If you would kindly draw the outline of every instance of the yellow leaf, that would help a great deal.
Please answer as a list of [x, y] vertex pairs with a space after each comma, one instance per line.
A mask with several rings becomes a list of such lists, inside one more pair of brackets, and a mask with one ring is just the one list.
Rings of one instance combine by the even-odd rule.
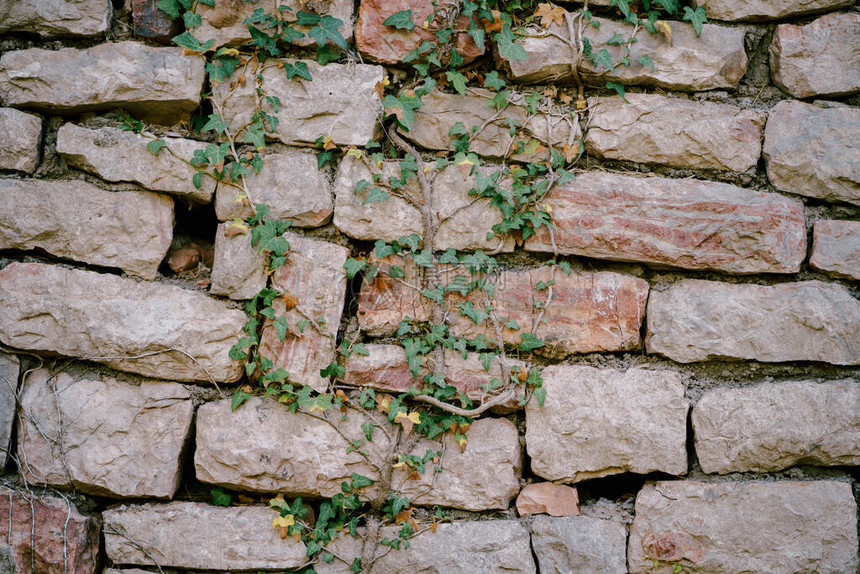
[[534, 15], [540, 17], [540, 22], [542, 27], [547, 28], [554, 22], [560, 25], [564, 23], [565, 10], [560, 7], [554, 6], [549, 3], [540, 3]]
[[229, 238], [235, 236], [247, 234], [249, 228], [247, 224], [239, 218], [235, 218], [225, 231], [225, 236]]
[[465, 452], [467, 444], [467, 440], [465, 435], [462, 435], [456, 439], [457, 442], [460, 448], [461, 453]]
[[360, 159], [363, 155], [364, 151], [356, 148], [350, 148], [345, 155], [345, 157], [349, 157], [357, 159]]
[[388, 395], [378, 395], [376, 399], [377, 405], [377, 409], [380, 413], [387, 414], [389, 411], [389, 407], [392, 400], [392, 397]]
[[421, 25], [423, 29], [428, 29], [430, 25], [430, 23], [428, 20], [424, 20]]
[[406, 435], [410, 434], [415, 424], [420, 424], [420, 413], [414, 412], [408, 414], [399, 410], [393, 422], [401, 424]]
[[402, 461], [392, 465], [393, 468], [400, 468], [406, 466], [406, 462]]
[[237, 203], [244, 204], [247, 198], [246, 194], [243, 192], [239, 192], [241, 193], [237, 193], [232, 203]]
[[670, 24], [668, 22], [657, 20], [654, 25], [657, 30], [665, 37], [671, 46], [673, 46], [672, 31]]
[[337, 147], [333, 142], [331, 136], [326, 136], [324, 140], [324, 142], [323, 149], [327, 151], [333, 150], [337, 149]]
[[291, 526], [295, 524], [294, 517], [292, 514], [286, 516], [282, 516], [278, 515], [273, 518], [272, 526], [273, 528], [286, 527], [284, 528]]

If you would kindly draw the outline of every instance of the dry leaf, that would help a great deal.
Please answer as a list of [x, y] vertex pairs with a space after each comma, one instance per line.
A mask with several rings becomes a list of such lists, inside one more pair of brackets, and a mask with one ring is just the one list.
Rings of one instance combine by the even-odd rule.
[[655, 28], [666, 38], [670, 46], [673, 46], [672, 31], [670, 24], [668, 22], [657, 20], [654, 24]]
[[517, 374], [517, 378], [521, 381], [526, 381], [528, 377], [528, 373], [526, 369], [520, 369]]
[[460, 452], [463, 453], [465, 452], [467, 445], [467, 439], [465, 435], [460, 435], [460, 436], [456, 438], [456, 440], [460, 448]]
[[435, 534], [439, 523], [437, 522], [433, 522], [430, 526], [432, 533], [434, 533]]
[[491, 10], [493, 17], [493, 22], [491, 22], [485, 18], [481, 18], [480, 21], [486, 32], [490, 33], [501, 32], [504, 25], [503, 21], [501, 19], [501, 12], [497, 10]]
[[326, 136], [324, 140], [323, 150], [329, 151], [337, 149], [337, 147], [333, 142], [331, 136]]
[[230, 238], [240, 235], [244, 235], [248, 233], [249, 228], [247, 224], [242, 220], [237, 218], [231, 222], [225, 231], [225, 237]]
[[255, 499], [249, 496], [243, 494], [239, 494], [238, 497], [238, 501], [243, 504], [253, 504], [257, 501]]
[[548, 86], [548, 87], [544, 89], [543, 93], [544, 97], [555, 98], [558, 92], [558, 87], [556, 86]]
[[400, 424], [404, 430], [404, 435], [408, 436], [411, 432], [415, 424], [420, 424], [421, 421], [419, 412], [412, 412], [408, 414], [399, 410], [394, 420], [394, 424]]
[[547, 3], [540, 3], [534, 15], [541, 18], [540, 23], [542, 27], [547, 28], [554, 22], [560, 25], [564, 23], [565, 10], [563, 8]]
[[211, 278], [206, 278], [198, 281], [197, 282], [197, 287], [203, 289], [208, 288], [211, 284]]
[[414, 512], [414, 508], [410, 507], [400, 511], [395, 518], [395, 522], [399, 524], [407, 521], [412, 519], [412, 513]]
[[392, 398], [390, 395], [382, 394], [376, 396], [377, 409], [380, 413], [384, 414], [388, 414], [390, 405]]
[[564, 154], [565, 159], [568, 164], [572, 162], [579, 157], [581, 151], [579, 142], [574, 142], [573, 145], [566, 143], [562, 146], [562, 151]]
[[[289, 529], [286, 527], [278, 527], [278, 532], [280, 539], [284, 540], [288, 535]], [[297, 532], [297, 537], [298, 535], [300, 539], [300, 534], [299, 536]]]
[[298, 297], [292, 294], [287, 291], [285, 291], [276, 298], [281, 300], [284, 304], [287, 311], [291, 310], [297, 306], [299, 302]]
[[569, 95], [569, 94], [563, 93], [558, 96], [560, 102], [565, 105], [570, 104], [573, 100], [572, 96]]

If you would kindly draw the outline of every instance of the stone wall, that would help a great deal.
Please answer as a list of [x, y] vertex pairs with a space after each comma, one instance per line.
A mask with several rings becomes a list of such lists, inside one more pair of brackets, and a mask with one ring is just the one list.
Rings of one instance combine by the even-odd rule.
[[[532, 320], [531, 289], [551, 276], [548, 261], [556, 250], [574, 271], [554, 276], [554, 298], [535, 334], [548, 343], [534, 359], [542, 369], [546, 402], [506, 403], [472, 425], [464, 452], [452, 437], [415, 443], [415, 454], [438, 449], [441, 472], [416, 479], [398, 468], [394, 481], [428, 522], [438, 505], [449, 519], [415, 536], [408, 550], [392, 550], [373, 564], [373, 572], [710, 572], [857, 572], [860, 451], [860, 15], [852, 0], [697, 0], [710, 14], [700, 39], [686, 23], [672, 21], [670, 39], [645, 34], [635, 46], [653, 59], [601, 75], [586, 61], [576, 70], [562, 31], [520, 40], [530, 58], [507, 64], [463, 37], [456, 40], [468, 60], [496, 67], [521, 91], [544, 90], [569, 118], [576, 92], [574, 73], [587, 83], [588, 121], [557, 130], [539, 115], [528, 129], [544, 144], [585, 143], [574, 181], [555, 188], [546, 200], [556, 228], [522, 241], [487, 241], [485, 232], [501, 219], [496, 209], [467, 195], [474, 181], [453, 167], [430, 173], [439, 226], [437, 249], [500, 250], [498, 306], [525, 324]], [[309, 64], [314, 81], [287, 80], [277, 60], [259, 71], [282, 102], [263, 171], [248, 178], [248, 189], [279, 218], [293, 221], [287, 265], [269, 277], [246, 235], [229, 233], [232, 220], [250, 215], [232, 187], [206, 177], [197, 187], [187, 160], [207, 144], [188, 124], [209, 90], [233, 130], [247, 123], [256, 106], [253, 82], [211, 82], [203, 58], [169, 45], [179, 28], [145, 0], [0, 0], [0, 417], [2, 457], [0, 572], [291, 571], [306, 566], [305, 543], [279, 536], [265, 502], [274, 494], [301, 495], [315, 508], [355, 472], [374, 478], [374, 468], [348, 446], [347, 436], [375, 413], [351, 412], [341, 428], [257, 396], [232, 413], [229, 395], [247, 383], [243, 363], [228, 356], [246, 321], [241, 303], [269, 284], [296, 295], [302, 306], [278, 311], [318, 318], [370, 350], [346, 363], [345, 384], [400, 391], [412, 385], [405, 353], [390, 338], [402, 317], [430, 317], [420, 297], [396, 284], [346, 279], [346, 257], [369, 252], [373, 242], [421, 232], [421, 210], [400, 197], [369, 205], [352, 191], [371, 171], [353, 155], [319, 171], [315, 141], [322, 135], [343, 149], [379, 139], [380, 85], [402, 76], [403, 56], [421, 42], [423, 30], [393, 33], [381, 22], [394, 11], [411, 7], [419, 21], [431, 3], [415, 0], [290, 2], [336, 15], [359, 63]], [[495, 126], [479, 90], [466, 96], [433, 91], [406, 136], [428, 156], [450, 150], [449, 129], [457, 123], [490, 125], [471, 145], [492, 166], [509, 150], [511, 135]], [[332, 382], [319, 372], [336, 356], [328, 338], [315, 335], [278, 340], [270, 327], [261, 344], [297, 381], [324, 392]], [[214, 9], [201, 5], [198, 37], [236, 46], [247, 40], [243, 21], [259, 3], [218, 1]], [[494, 371], [454, 354], [444, 358], [452, 382], [475, 398]], [[119, 108], [146, 122], [176, 153], [150, 154], [147, 136], [119, 129]], [[626, 26], [608, 2], [597, 1], [591, 41], [598, 45]], [[337, 559], [316, 571], [343, 573], [362, 551], [362, 539], [342, 535], [330, 548]], [[370, 457], [385, 457], [384, 431], [367, 445]], [[232, 495], [230, 507], [212, 505], [214, 486]], [[626, 100], [602, 88], [607, 79], [627, 86]], [[475, 336], [475, 325], [455, 317], [450, 329]], [[505, 109], [513, 120], [526, 118], [522, 105]], [[402, 261], [408, 279], [419, 270]]]

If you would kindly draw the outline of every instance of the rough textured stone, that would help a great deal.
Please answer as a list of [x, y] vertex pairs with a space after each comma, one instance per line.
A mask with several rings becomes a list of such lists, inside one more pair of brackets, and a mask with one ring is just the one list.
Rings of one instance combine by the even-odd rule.
[[[253, 204], [263, 203], [269, 207], [271, 218], [291, 221], [294, 227], [316, 227], [329, 223], [333, 209], [330, 185], [324, 174], [317, 167], [317, 158], [314, 152], [295, 149], [290, 149], [266, 154], [260, 173], [246, 176], [245, 181]], [[216, 197], [215, 208], [218, 218], [223, 221], [231, 220], [237, 217], [245, 219], [252, 215], [251, 208], [236, 197], [244, 192], [233, 186], [219, 185]]]
[[770, 48], [771, 73], [775, 83], [795, 97], [804, 98], [815, 96], [841, 96], [860, 92], [860, 14], [852, 12], [825, 15], [806, 25], [781, 24], [776, 28]]
[[[422, 98], [423, 106], [416, 110], [413, 128], [403, 135], [422, 147], [435, 150], [454, 150], [449, 131], [459, 121], [469, 130], [472, 126], [484, 127], [470, 142], [469, 150], [485, 157], [500, 158], [510, 154], [513, 159], [527, 161], [547, 161], [550, 157], [549, 149], [542, 145], [542, 151], [516, 153], [518, 142], [528, 145], [533, 139], [559, 147], [566, 143], [571, 143], [580, 137], [578, 122], [560, 121], [542, 113], [536, 115], [526, 124], [528, 113], [524, 105], [510, 105], [497, 117], [497, 111], [490, 101], [494, 93], [487, 90], [475, 88], [469, 90], [469, 95], [449, 94], [435, 90]], [[525, 126], [523, 135], [514, 140], [510, 133], [510, 120]], [[565, 113], [555, 109], [557, 117]], [[513, 104], [524, 104], [524, 101], [517, 101]]]
[[36, 33], [44, 37], [67, 36], [93, 36], [103, 33], [108, 29], [112, 12], [111, 2], [107, 0], [0, 0], [0, 33], [15, 32]]
[[95, 519], [81, 514], [72, 502], [64, 498], [23, 492], [0, 485], [0, 512], [4, 518], [0, 523], [0, 567], [4, 572], [17, 573], [62, 574], [93, 574], [97, 572], [99, 545], [99, 526]]
[[734, 2], [730, 0], [696, 0], [694, 4], [705, 8], [709, 20], [734, 21], [763, 21], [800, 16], [844, 8], [852, 5], [854, 0], [755, 0], [744, 2]]
[[204, 65], [201, 58], [184, 56], [181, 48], [154, 48], [135, 42], [104, 43], [88, 49], [67, 48], [54, 51], [37, 48], [7, 52], [0, 59], [0, 99], [8, 106], [30, 108], [51, 113], [72, 114], [121, 107], [152, 122], [172, 124], [189, 117], [191, 112], [199, 106], [204, 77]]
[[[272, 287], [284, 291], [298, 299], [289, 303], [280, 297], [273, 304], [276, 317], [285, 316], [289, 329], [283, 341], [281, 341], [270, 319], [263, 328], [258, 353], [273, 360], [275, 368], [283, 368], [290, 373], [290, 379], [303, 385], [308, 385], [323, 393], [328, 387], [328, 378], [321, 377], [320, 372], [335, 359], [335, 340], [340, 323], [346, 291], [346, 275], [344, 264], [349, 255], [349, 249], [334, 244], [289, 233], [285, 235], [291, 246], [285, 265], [276, 270], [272, 277]], [[314, 321], [318, 328], [311, 324], [301, 329], [298, 324], [302, 321]]]
[[[343, 435], [353, 440], [365, 439], [360, 424], [372, 415], [378, 426], [386, 426], [387, 435], [379, 430], [364, 447], [369, 457], [379, 465], [390, 456], [393, 430], [381, 415], [350, 413], [348, 420], [340, 420], [340, 413], [329, 413], [330, 424], [304, 413], [293, 413], [273, 400], [251, 398], [231, 415], [229, 400], [207, 403], [198, 409], [195, 465], [198, 481], [230, 488], [263, 492], [286, 492], [292, 495], [329, 497], [341, 491], [341, 485], [353, 472], [378, 480], [378, 471], [356, 452], [347, 453], [348, 443]], [[420, 440], [411, 452], [421, 457], [429, 450], [444, 452], [437, 464], [444, 470], [434, 475], [430, 471], [417, 480], [407, 480], [409, 473], [404, 467], [396, 469], [392, 484], [415, 504], [439, 505], [470, 510], [505, 509], [518, 491], [518, 479], [521, 467], [521, 455], [516, 428], [506, 419], [481, 419], [474, 422], [467, 433], [468, 446], [462, 454], [453, 436], [446, 436], [444, 449], [438, 441]], [[373, 496], [375, 486], [364, 490], [365, 496]]]
[[0, 169], [22, 171], [26, 173], [32, 173], [38, 165], [42, 130], [42, 120], [37, 116], [9, 108], [0, 108], [0, 133], [5, 134], [0, 144]]
[[559, 253], [614, 260], [642, 262], [693, 269], [712, 269], [733, 273], [797, 273], [806, 255], [806, 233], [804, 208], [801, 202], [773, 193], [765, 193], [710, 181], [627, 176], [604, 172], [588, 172], [578, 176], [575, 182], [553, 188], [546, 200], [551, 207], [555, 228], [552, 235], [544, 228], [526, 241], [526, 250], [553, 252], [553, 237]]
[[746, 171], [756, 166], [761, 152], [761, 139], [766, 117], [763, 113], [729, 105], [664, 97], [656, 94], [627, 94], [625, 100], [620, 97], [594, 98], [585, 144], [589, 152], [605, 158], [666, 165], [682, 168]]
[[[349, 42], [353, 36], [353, 20], [354, 6], [352, 0], [319, 0], [311, 2], [304, 0], [225, 0], [215, 3], [214, 7], [198, 4], [196, 12], [202, 16], [202, 23], [193, 30], [194, 34], [203, 41], [214, 39], [217, 45], [239, 45], [252, 39], [247, 25], [242, 22], [252, 16], [255, 10], [262, 8], [265, 12], [295, 22], [297, 12], [302, 10], [320, 15], [329, 15], [342, 21], [337, 31]], [[293, 41], [296, 45], [303, 46], [316, 45], [316, 41], [307, 35], [310, 27], [297, 25], [294, 29], [306, 35]], [[289, 7], [289, 11], [277, 11], [280, 6]], [[262, 28], [260, 24], [255, 25]]]
[[[360, 5], [355, 35], [357, 48], [365, 58], [385, 64], [395, 64], [402, 63], [405, 56], [411, 51], [416, 49], [425, 41], [438, 44], [435, 33], [440, 27], [434, 19], [427, 27], [422, 26], [433, 14], [435, 8], [433, 4], [425, 0], [365, 0]], [[485, 50], [479, 48], [467, 31], [470, 24], [468, 17], [462, 14], [453, 22], [454, 27], [462, 31], [455, 33], [452, 46], [464, 59], [465, 64], [484, 54]], [[410, 9], [415, 27], [409, 31], [384, 25], [384, 21], [393, 14]], [[439, 10], [443, 12], [444, 6], [439, 4]]]
[[648, 306], [646, 346], [649, 352], [661, 354], [673, 360], [684, 363], [714, 359], [741, 359], [768, 362], [801, 361], [821, 361], [843, 365], [860, 365], [860, 303], [844, 286], [816, 281], [809, 281], [773, 285], [735, 284], [689, 279], [674, 284], [665, 291], [652, 293]]
[[[422, 388], [421, 379], [430, 372], [425, 364], [419, 370], [417, 379], [413, 378], [406, 357], [404, 348], [396, 345], [366, 344], [369, 355], [354, 354], [347, 360], [344, 381], [348, 385], [365, 386], [380, 390], [398, 393], [409, 391], [411, 387]], [[491, 361], [489, 370], [485, 370], [477, 355], [471, 352], [465, 360], [457, 351], [447, 349], [443, 350], [446, 382], [455, 387], [479, 405], [485, 398], [491, 396], [480, 386], [489, 384], [493, 378], [502, 378], [500, 359], [496, 358]], [[506, 413], [522, 409], [516, 397], [493, 408], [492, 411]], [[526, 366], [521, 361], [508, 359], [512, 368]]]
[[817, 221], [814, 226], [812, 254], [810, 260], [810, 265], [817, 269], [836, 276], [860, 280], [860, 221]]
[[[641, 279], [611, 272], [583, 273], [567, 275], [562, 272], [553, 273], [550, 267], [544, 266], [526, 270], [508, 270], [488, 279], [496, 285], [496, 312], [501, 321], [514, 320], [523, 331], [531, 332], [532, 325], [539, 317], [532, 302], [545, 302], [545, 295], [535, 289], [537, 282], [555, 280], [552, 300], [536, 330], [535, 336], [546, 343], [538, 352], [553, 356], [600, 351], [632, 350], [640, 346], [639, 332], [648, 295], [648, 283]], [[413, 289], [380, 276], [364, 284], [359, 295], [358, 319], [361, 329], [373, 336], [385, 336], [395, 333], [400, 320], [407, 316], [418, 321], [428, 321], [431, 315], [430, 305]], [[471, 320], [456, 313], [449, 313], [447, 318], [454, 335], [471, 338], [480, 333], [495, 337], [495, 331], [488, 325], [475, 325]], [[420, 282], [418, 269], [411, 261], [392, 256], [383, 261], [372, 260], [380, 269], [386, 270], [396, 263], [407, 273], [403, 280], [414, 285]], [[504, 328], [503, 335], [508, 343], [520, 343], [521, 331]], [[447, 285], [456, 274], [447, 270], [442, 282]], [[457, 295], [450, 293], [446, 297], [452, 304], [460, 300]]]
[[579, 500], [576, 488], [564, 485], [547, 482], [528, 484], [518, 495], [516, 502], [517, 511], [522, 516], [533, 514], [548, 514], [552, 516], [572, 516], [579, 515]]
[[[264, 100], [260, 108], [279, 119], [278, 125], [271, 137], [287, 144], [312, 144], [320, 137], [330, 137], [333, 144], [363, 146], [376, 135], [379, 129], [377, 119], [382, 113], [381, 99], [375, 89], [383, 81], [384, 69], [380, 66], [357, 64], [330, 64], [322, 67], [313, 61], [305, 61], [313, 80], [308, 81], [297, 76], [288, 80], [283, 69], [278, 68], [282, 60], [268, 60], [261, 70], [263, 88], [267, 93], [276, 95], [283, 104], [275, 114], [269, 102]], [[233, 132], [249, 123], [257, 108], [257, 86], [250, 78], [242, 85], [231, 89], [231, 82], [213, 83], [213, 97], [224, 110], [224, 116]]]
[[20, 364], [17, 356], [4, 353], [0, 353], [0, 472], [4, 469], [7, 461], [17, 404], [17, 393]]
[[[383, 546], [375, 550], [378, 557], [369, 570], [369, 574], [412, 574], [420, 572], [467, 572], [471, 574], [495, 574], [499, 572], [533, 574], [536, 570], [530, 547], [529, 534], [525, 527], [516, 520], [489, 520], [470, 522], [460, 522], [438, 525], [435, 532], [425, 531], [410, 540], [410, 548], [387, 552]], [[345, 535], [338, 538], [331, 545], [332, 551], [352, 562], [352, 558], [361, 556], [363, 545], [362, 538]], [[349, 564], [336, 560], [329, 564], [319, 564], [314, 567], [319, 574], [350, 574]], [[387, 528], [382, 530], [383, 536], [396, 537], [397, 529]]]
[[687, 572], [705, 573], [746, 572], [768, 573], [799, 572], [841, 573], [854, 572], [858, 565], [856, 520], [857, 508], [849, 483], [832, 481], [724, 482], [677, 481], [648, 483], [637, 494], [635, 514], [628, 543], [628, 566], [631, 573], [671, 573], [676, 562]]
[[[385, 162], [381, 169], [374, 168], [360, 160], [346, 157], [341, 163], [334, 183], [336, 204], [334, 224], [342, 232], [354, 238], [366, 240], [382, 239], [389, 242], [413, 233], [423, 236], [423, 222], [420, 206], [412, 202], [421, 200], [422, 192], [416, 178], [410, 178], [405, 188], [394, 193], [384, 185], [389, 177], [400, 178], [398, 162]], [[439, 170], [431, 167], [426, 176], [432, 188], [433, 209], [438, 226], [434, 238], [435, 247], [441, 250], [452, 248], [459, 250], [494, 249], [512, 251], [515, 244], [513, 239], [486, 238], [493, 226], [502, 222], [502, 213], [498, 208], [490, 206], [490, 199], [478, 199], [468, 193], [477, 186], [476, 176], [467, 176], [454, 164]], [[390, 196], [386, 201], [363, 204], [374, 185], [388, 192]], [[355, 195], [356, 185], [363, 179], [372, 185]], [[372, 183], [375, 174], [382, 175], [382, 186]], [[494, 170], [490, 167], [482, 167], [480, 172], [487, 175]]]
[[173, 202], [164, 196], [144, 191], [111, 192], [82, 181], [57, 181], [0, 179], [0, 249], [28, 249], [39, 248], [57, 256], [102, 266], [120, 268], [127, 272], [150, 280], [156, 277], [158, 268], [172, 241]]
[[686, 428], [688, 401], [684, 396], [685, 386], [679, 374], [669, 371], [652, 371], [633, 367], [625, 372], [584, 366], [551, 366], [542, 371], [547, 398], [541, 407], [533, 397], [526, 407], [526, 442], [533, 472], [550, 481], [575, 482], [625, 472], [646, 473], [660, 471], [675, 475], [683, 474], [687, 471]]
[[157, 6], [160, 0], [132, 0], [131, 16], [135, 36], [142, 37], [156, 41], [166, 42], [181, 32], [180, 19], [174, 20]]
[[151, 190], [160, 191], [206, 203], [210, 202], [216, 187], [215, 179], [204, 176], [200, 190], [193, 185], [192, 180], [197, 170], [186, 163], [192, 159], [195, 150], [206, 148], [205, 143], [179, 138], [161, 138], [178, 157], [163, 149], [155, 156], [146, 147], [153, 139], [135, 133], [111, 127], [89, 129], [69, 123], [62, 126], [57, 133], [57, 150], [69, 166], [94, 174], [107, 181], [120, 182], [135, 182]]
[[243, 371], [243, 364], [228, 357], [229, 349], [238, 339], [246, 318], [245, 313], [206, 296], [177, 287], [36, 263], [12, 263], [0, 272], [0, 334], [3, 343], [16, 348], [54, 353], [97, 361], [120, 370], [176, 381], [210, 381], [209, 374], [217, 381], [230, 382], [238, 380]]
[[172, 498], [179, 486], [180, 474], [180, 456], [190, 429], [194, 410], [189, 392], [179, 384], [149, 381], [136, 386], [92, 372], [80, 375], [64, 372], [53, 374], [47, 369], [40, 369], [27, 376], [21, 399], [22, 416], [18, 431], [18, 457], [22, 464], [21, 473], [31, 483], [73, 487], [78, 491], [101, 496]]
[[115, 564], [154, 565], [153, 556], [161, 567], [226, 570], [291, 569], [297, 568], [306, 562], [306, 545], [289, 538], [281, 540], [276, 529], [271, 528], [272, 518], [277, 515], [270, 508], [259, 506], [218, 507], [192, 502], [175, 502], [167, 504], [123, 505], [104, 511], [105, 546], [107, 555]]
[[763, 151], [769, 179], [780, 190], [830, 201], [842, 201], [860, 205], [860, 165], [855, 156], [860, 147], [860, 109], [847, 107], [821, 108], [796, 101], [782, 101], [771, 110], [765, 131]]
[[751, 388], [721, 388], [706, 392], [692, 412], [696, 451], [703, 471], [707, 473], [760, 472], [776, 471], [798, 464], [860, 466], [860, 384], [854, 380], [822, 383], [799, 381], [761, 384]]
[[532, 548], [542, 574], [565, 574], [573, 572], [586, 572], [598, 574], [626, 574], [626, 553], [627, 531], [624, 524], [616, 521], [584, 516], [557, 518], [537, 516], [530, 525]]
[[226, 234], [231, 224], [227, 223], [221, 223], [216, 230], [215, 253], [211, 277], [212, 281], [210, 290], [211, 294], [226, 296], [232, 299], [244, 300], [253, 298], [267, 283], [267, 277], [265, 273], [266, 260], [265, 256], [257, 252], [256, 248], [252, 247], [250, 237], [246, 234], [229, 237]]
[[[746, 72], [747, 58], [744, 48], [745, 29], [704, 24], [701, 37], [697, 37], [691, 25], [673, 26], [673, 42], [671, 46], [661, 35], [652, 35], [641, 29], [636, 37], [637, 41], [631, 49], [633, 62], [630, 67], [618, 66], [614, 72], [596, 75], [597, 70], [587, 58], [583, 58], [580, 71], [588, 81], [602, 87], [609, 80], [631, 85], [644, 85], [684, 91], [695, 91], [736, 87]], [[536, 83], [551, 80], [572, 81], [570, 66], [575, 59], [571, 49], [565, 42], [551, 36], [540, 38], [527, 36], [518, 42], [525, 48], [529, 56], [528, 60], [509, 63], [511, 79], [519, 82]], [[590, 41], [595, 51], [606, 49], [616, 63], [624, 55], [623, 46], [611, 46], [606, 43], [617, 33], [627, 37], [633, 30], [631, 25], [602, 18], [594, 18], [600, 25], [599, 31], [590, 25], [586, 27], [585, 35]], [[641, 55], [650, 55], [654, 64], [654, 70], [634, 60]], [[553, 23], [549, 31], [567, 38], [567, 28]]]

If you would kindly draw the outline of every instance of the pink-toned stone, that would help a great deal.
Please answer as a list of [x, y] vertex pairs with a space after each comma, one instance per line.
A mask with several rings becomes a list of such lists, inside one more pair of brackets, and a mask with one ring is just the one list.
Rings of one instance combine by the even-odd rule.
[[554, 188], [546, 198], [551, 207], [555, 228], [552, 235], [544, 228], [526, 242], [526, 250], [553, 252], [553, 237], [559, 253], [606, 259], [641, 262], [692, 269], [711, 269], [734, 273], [797, 273], [806, 255], [806, 233], [803, 203], [774, 193], [764, 193], [712, 181], [627, 176], [604, 172], [588, 172], [578, 176], [575, 182]]
[[31, 173], [35, 170], [39, 163], [40, 147], [42, 132], [42, 119], [38, 116], [10, 108], [0, 108], [0, 133], [4, 134], [0, 144], [0, 168]]
[[860, 280], [860, 221], [817, 221], [814, 226], [812, 255], [810, 259], [811, 266], [826, 273], [841, 277]]
[[[273, 305], [277, 317], [283, 316], [287, 320], [289, 329], [284, 340], [280, 341], [275, 328], [269, 320], [263, 329], [259, 350], [260, 354], [274, 361], [275, 368], [284, 368], [289, 372], [291, 381], [309, 385], [322, 393], [328, 388], [328, 381], [319, 374], [335, 357], [335, 341], [343, 308], [346, 289], [346, 275], [344, 264], [349, 254], [349, 249], [338, 245], [290, 233], [285, 235], [292, 246], [285, 264], [276, 271], [272, 279], [272, 287], [287, 292], [296, 299], [289, 304], [282, 298], [277, 299]], [[309, 323], [302, 329], [299, 325], [302, 321]]]
[[548, 514], [552, 516], [574, 516], [579, 515], [579, 500], [577, 491], [575, 487], [547, 482], [529, 484], [521, 491], [516, 500], [517, 511], [522, 516], [534, 514]]
[[[365, 0], [361, 2], [355, 33], [357, 47], [365, 58], [385, 64], [400, 64], [406, 55], [425, 41], [438, 43], [435, 33], [441, 20], [441, 15], [435, 19], [425, 28], [422, 24], [433, 16], [434, 4], [428, 0]], [[454, 35], [453, 46], [467, 63], [484, 54], [485, 47], [479, 48], [472, 37], [466, 31], [469, 27], [469, 18], [461, 14], [453, 24], [455, 28], [462, 30]], [[384, 21], [393, 14], [405, 10], [411, 10], [415, 27], [410, 31], [384, 25]], [[444, 5], [437, 7], [441, 11]]]
[[11, 573], [50, 574], [93, 574], [97, 572], [99, 546], [99, 527], [96, 520], [80, 513], [72, 502], [60, 497], [46, 496], [0, 487], [0, 513], [4, 518], [0, 523], [0, 570]]
[[256, 295], [267, 285], [268, 277], [265, 272], [266, 266], [266, 256], [258, 252], [257, 248], [251, 245], [251, 240], [248, 234], [227, 236], [231, 223], [221, 223], [216, 230], [214, 261], [212, 265], [210, 293], [226, 296], [232, 299], [243, 300], [251, 299]]
[[[639, 332], [648, 295], [648, 283], [642, 279], [610, 272], [566, 274], [560, 271], [553, 273], [549, 266], [525, 270], [509, 270], [489, 279], [496, 284], [495, 309], [500, 321], [514, 320], [522, 331], [531, 332], [533, 324], [541, 316], [533, 304], [546, 302], [547, 291], [536, 291], [536, 283], [554, 281], [552, 300], [535, 332], [535, 336], [546, 343], [538, 352], [555, 356], [598, 351], [633, 350], [640, 346]], [[358, 315], [360, 327], [373, 336], [394, 334], [400, 320], [407, 316], [418, 321], [428, 321], [432, 306], [415, 290], [381, 275], [364, 284], [360, 294]], [[496, 331], [488, 325], [477, 325], [459, 313], [455, 310], [448, 314], [448, 321], [455, 336], [473, 337], [482, 333], [493, 339]], [[397, 263], [406, 272], [405, 283], [420, 284], [419, 271], [411, 261], [391, 257], [377, 266], [384, 270]], [[520, 343], [521, 331], [504, 328], [503, 336], [508, 344]], [[446, 299], [453, 304], [463, 299], [458, 295], [449, 292]], [[455, 272], [445, 271], [444, 285], [453, 280]]]
[[74, 36], [94, 36], [102, 34], [109, 28], [112, 14], [112, 5], [110, 1], [94, 0], [0, 0], [0, 33], [17, 32], [36, 33], [43, 37]]
[[738, 2], [731, 0], [696, 0], [694, 4], [705, 8], [709, 20], [734, 21], [765, 21], [800, 16], [833, 10], [851, 6], [854, 0], [750, 0], [743, 2]]
[[806, 25], [781, 24], [776, 28], [770, 48], [771, 71], [774, 82], [795, 97], [804, 98], [815, 96], [842, 96], [860, 92], [860, 12], [827, 14]]
[[157, 6], [160, 0], [132, 0], [132, 21], [135, 35], [156, 41], [167, 42], [181, 31], [180, 19], [174, 20]]

